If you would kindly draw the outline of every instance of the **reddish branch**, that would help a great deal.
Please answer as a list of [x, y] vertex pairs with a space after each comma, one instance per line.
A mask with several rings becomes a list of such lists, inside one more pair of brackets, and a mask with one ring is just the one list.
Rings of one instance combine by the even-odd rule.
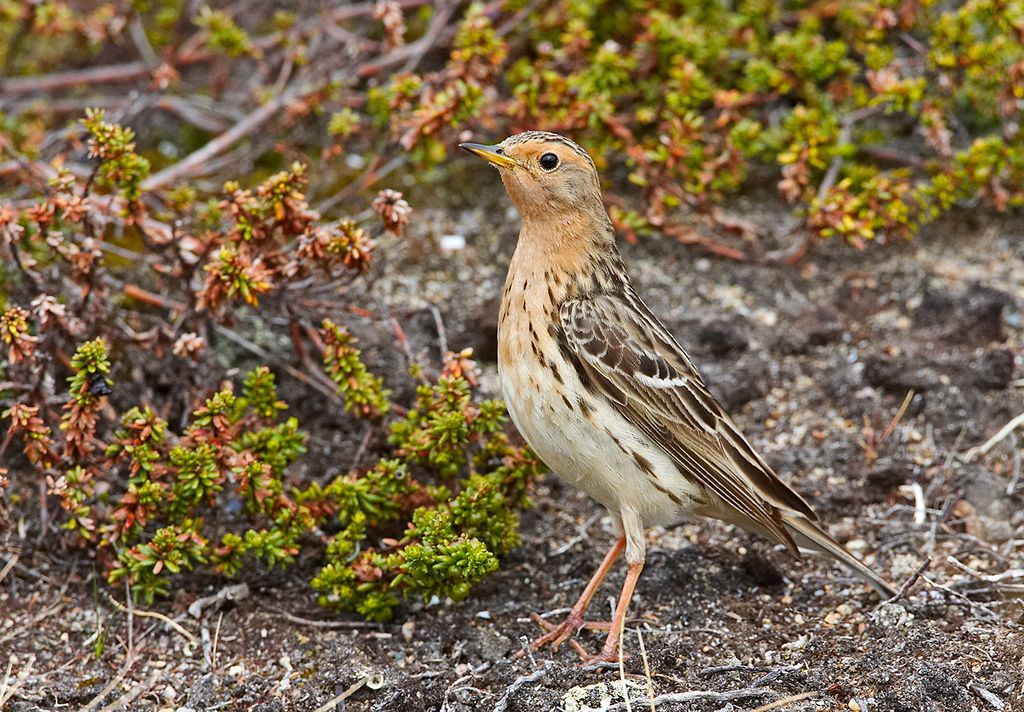
[[256, 130], [296, 97], [289, 95], [282, 95], [271, 100], [248, 115], [230, 129], [187, 156], [179, 162], [147, 178], [141, 186], [144, 191], [152, 191], [169, 185], [200, 172], [207, 162], [229, 148], [235, 143]]
[[[0, 81], [0, 94], [12, 96], [68, 89], [91, 85], [124, 83], [147, 78], [153, 73], [153, 67], [148, 62], [140, 60], [78, 69], [38, 76], [13, 77]], [[176, 68], [208, 61], [218, 56], [217, 52], [201, 47], [206, 38], [206, 32], [199, 32], [183, 42], [178, 53], [167, 60], [169, 66]], [[332, 23], [337, 23], [372, 15], [376, 2], [367, 2], [345, 6], [332, 12], [326, 20]], [[272, 33], [253, 40], [253, 48], [266, 51], [278, 44], [283, 38], [283, 33]], [[415, 53], [420, 47], [418, 42], [404, 49], [408, 50], [399, 57], [391, 57], [391, 65]], [[405, 9], [414, 8], [426, 4], [425, 0], [400, 0], [398, 4]], [[304, 31], [311, 30], [324, 21], [319, 18], [302, 26]], [[381, 68], [373, 69], [370, 74], [377, 73]]]

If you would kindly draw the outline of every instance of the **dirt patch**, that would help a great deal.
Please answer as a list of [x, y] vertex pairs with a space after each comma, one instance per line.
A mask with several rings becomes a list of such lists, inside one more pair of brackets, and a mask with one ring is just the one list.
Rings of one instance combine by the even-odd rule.
[[[799, 268], [712, 260], [662, 240], [623, 249], [639, 290], [694, 357], [747, 434], [783, 476], [809, 497], [831, 531], [897, 584], [907, 580], [929, 556], [931, 566], [899, 601], [881, 605], [867, 587], [827, 564], [797, 560], [725, 525], [704, 522], [651, 533], [649, 559], [627, 622], [625, 673], [635, 709], [648, 709], [647, 694], [670, 695], [657, 710], [748, 709], [793, 697], [785, 710], [1012, 710], [1024, 705], [1020, 588], [1024, 535], [1019, 458], [1009, 439], [973, 463], [960, 457], [1023, 410], [1024, 227], [1018, 219], [978, 225], [953, 219], [913, 243], [856, 253], [838, 244], [820, 244]], [[521, 640], [538, 634], [530, 612], [564, 615], [611, 542], [607, 521], [585, 497], [550, 475], [535, 488], [536, 507], [523, 517], [524, 544], [463, 603], [410, 601], [387, 626], [338, 621], [316, 606], [307, 582], [318, 562], [306, 560], [283, 574], [243, 573], [251, 595], [194, 618], [185, 611], [192, 600], [218, 591], [212, 579], [190, 578], [176, 599], [152, 608], [179, 626], [135, 609], [129, 641], [126, 612], [115, 606], [87, 560], [55, 546], [20, 557], [0, 587], [0, 664], [10, 663], [8, 710], [99, 708], [121, 699], [126, 709], [314, 710], [351, 690], [334, 710], [579, 710], [623, 703], [619, 668], [581, 669], [571, 648], [515, 659]], [[493, 358], [495, 301], [516, 233], [513, 218], [499, 234], [487, 229], [507, 208], [497, 187], [455, 219], [429, 214], [416, 234], [381, 247], [383, 262], [368, 293], [382, 311], [400, 320], [417, 354], [436, 364], [440, 345], [430, 305], [441, 309], [450, 346], [473, 345], [485, 367], [485, 389], [496, 394]], [[311, 402], [297, 415], [315, 435], [309, 459], [352, 458], [363, 432]], [[398, 375], [402, 366], [386, 324], [354, 323], [376, 364]], [[624, 573], [617, 570], [595, 600], [592, 616], [604, 619]], [[765, 225], [784, 221], [753, 201], [733, 207]], [[441, 252], [438, 237], [465, 233], [470, 245], [457, 253]], [[904, 416], [884, 441], [880, 438], [911, 388], [915, 393]], [[592, 650], [604, 634], [584, 631], [578, 640]], [[17, 532], [10, 532], [7, 550], [23, 549]], [[393, 374], [391, 386], [409, 388], [412, 382]]]

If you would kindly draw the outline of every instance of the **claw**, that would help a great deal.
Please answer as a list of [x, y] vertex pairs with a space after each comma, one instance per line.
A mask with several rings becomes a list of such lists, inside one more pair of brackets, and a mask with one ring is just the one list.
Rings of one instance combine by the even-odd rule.
[[531, 618], [547, 632], [535, 640], [529, 645], [532, 651], [550, 643], [553, 651], [557, 651], [561, 644], [573, 636], [584, 624], [582, 616], [571, 613], [558, 627], [553, 625], [536, 614], [532, 614]]
[[625, 654], [621, 660], [617, 650], [612, 650], [602, 649], [601, 652], [595, 655], [583, 656], [585, 666], [603, 663], [615, 663], [624, 662], [629, 656]]

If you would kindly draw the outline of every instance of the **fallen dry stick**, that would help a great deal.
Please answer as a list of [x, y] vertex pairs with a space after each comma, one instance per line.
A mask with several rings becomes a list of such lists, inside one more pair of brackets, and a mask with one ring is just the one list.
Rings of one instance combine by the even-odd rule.
[[968, 461], [973, 460], [976, 456], [987, 454], [994, 446], [1007, 437], [1016, 429], [1024, 423], [1024, 413], [1021, 413], [1006, 424], [991, 438], [982, 445], [978, 447], [971, 448], [964, 453], [963, 457]]
[[[132, 608], [132, 613], [134, 616], [155, 618], [164, 622], [190, 642], [196, 642], [195, 636], [177, 622], [163, 614], [157, 612], [137, 609]], [[107, 596], [113, 605], [121, 611], [127, 614], [129, 610], [126, 606], [115, 599], [111, 594], [107, 593]]]

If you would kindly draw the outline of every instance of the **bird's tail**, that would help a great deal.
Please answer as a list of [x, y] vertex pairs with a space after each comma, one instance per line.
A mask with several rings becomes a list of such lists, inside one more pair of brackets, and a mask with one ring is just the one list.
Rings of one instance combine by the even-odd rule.
[[802, 516], [794, 513], [782, 513], [784, 525], [801, 551], [815, 556], [831, 558], [838, 561], [872, 586], [884, 600], [896, 595], [895, 590], [866, 565], [859, 560], [817, 524]]

